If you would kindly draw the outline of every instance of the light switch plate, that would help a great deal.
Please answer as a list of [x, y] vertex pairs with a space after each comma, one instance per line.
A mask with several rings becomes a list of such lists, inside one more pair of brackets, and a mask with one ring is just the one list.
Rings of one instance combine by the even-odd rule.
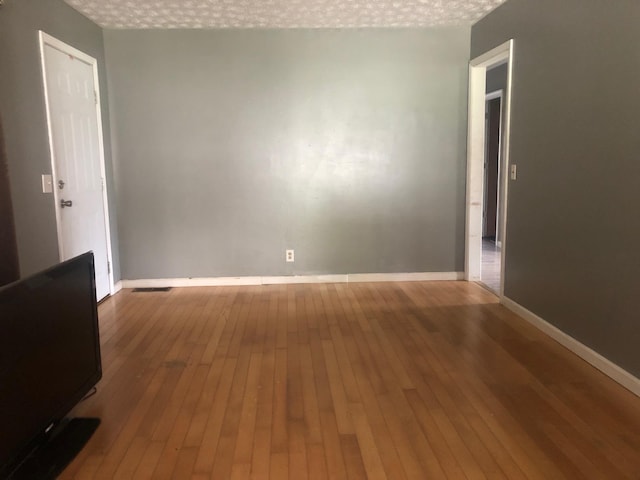
[[52, 175], [50, 174], [44, 174], [41, 176], [42, 180], [42, 192], [45, 193], [52, 193], [53, 191], [53, 184]]

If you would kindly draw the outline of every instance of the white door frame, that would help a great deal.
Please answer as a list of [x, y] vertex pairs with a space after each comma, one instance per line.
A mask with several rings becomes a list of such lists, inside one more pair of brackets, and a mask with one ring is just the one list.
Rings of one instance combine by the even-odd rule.
[[[42, 31], [39, 31], [39, 42], [47, 121], [52, 173], [56, 179], [56, 162], [53, 141], [53, 132], [48, 89], [46, 79], [47, 72], [45, 60], [45, 45], [49, 46], [74, 57], [92, 66], [94, 89], [95, 87], [98, 144], [100, 171], [101, 176], [106, 239], [109, 283], [110, 295], [115, 292], [113, 273], [113, 268], [109, 210], [108, 203], [108, 194], [106, 186], [106, 175], [100, 93], [97, 60], [90, 56]], [[58, 206], [60, 199], [59, 189], [54, 186], [54, 196], [57, 232], [59, 257], [63, 261], [63, 239], [60, 212]]]
[[[502, 142], [502, 163], [507, 171], [509, 166], [512, 83], [514, 40], [509, 41], [471, 60], [469, 66], [468, 135], [467, 148], [466, 234], [465, 250], [465, 279], [469, 281], [480, 281], [482, 266], [482, 226], [485, 141], [485, 120], [486, 74], [488, 69], [504, 63], [508, 65], [507, 87], [504, 97], [504, 118]], [[505, 174], [503, 179], [502, 190], [504, 194], [504, 209], [500, 227], [502, 233], [500, 299], [504, 297], [504, 280], [506, 241], [506, 227], [508, 188], [509, 175]]]

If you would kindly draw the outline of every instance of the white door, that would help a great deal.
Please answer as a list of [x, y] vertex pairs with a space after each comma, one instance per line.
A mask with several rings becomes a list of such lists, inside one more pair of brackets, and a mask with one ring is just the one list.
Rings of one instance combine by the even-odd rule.
[[90, 63], [92, 59], [55, 40], [43, 35], [42, 52], [47, 102], [50, 138], [53, 160], [53, 175], [61, 261], [91, 250], [94, 254], [95, 264], [97, 298], [101, 299], [110, 293], [110, 270], [105, 203], [101, 136], [98, 122], [97, 89], [94, 83], [94, 66]]

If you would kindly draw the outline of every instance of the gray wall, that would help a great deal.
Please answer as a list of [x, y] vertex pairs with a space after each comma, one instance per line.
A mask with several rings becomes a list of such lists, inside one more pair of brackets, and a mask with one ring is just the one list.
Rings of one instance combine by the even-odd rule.
[[[25, 276], [59, 262], [53, 194], [41, 194], [41, 174], [51, 172], [45, 107], [39, 51], [38, 30], [42, 30], [98, 59], [100, 76], [107, 169], [107, 188], [113, 193], [110, 144], [109, 115], [105, 77], [102, 30], [60, 0], [7, 0], [0, 10], [0, 113], [4, 129], [16, 229], [21, 275]], [[114, 272], [119, 279], [115, 201], [111, 207], [112, 223], [111, 227], [114, 259]]]
[[[467, 65], [469, 56], [469, 27], [425, 30], [151, 31], [106, 30], [105, 37], [117, 177], [123, 279], [147, 278], [425, 271], [462, 271], [464, 251], [464, 188], [466, 144]], [[296, 249], [296, 264], [284, 263], [286, 248]]]
[[640, 323], [638, 319], [640, 216], [637, 212], [640, 201], [640, 135], [638, 131], [640, 68], [640, 3], [634, 0], [605, 1], [601, 0], [510, 0], [472, 28], [472, 56], [476, 56], [511, 38], [515, 39], [511, 160], [518, 165], [518, 181], [510, 183], [507, 234], [506, 295], [634, 374], [640, 376]]
[[507, 86], [508, 68], [508, 64], [502, 64], [487, 71], [486, 78], [486, 93], [490, 93], [494, 92], [498, 90], [505, 90]]

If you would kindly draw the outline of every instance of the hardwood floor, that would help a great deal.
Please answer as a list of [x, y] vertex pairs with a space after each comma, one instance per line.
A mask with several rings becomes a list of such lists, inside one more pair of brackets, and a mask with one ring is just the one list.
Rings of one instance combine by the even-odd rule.
[[75, 414], [102, 418], [100, 429], [60, 478], [291, 479], [595, 479], [640, 478], [640, 400], [495, 302], [495, 296], [475, 284], [463, 282], [417, 282], [174, 289], [167, 293], [121, 292], [99, 306], [104, 374], [96, 395], [77, 407]]

